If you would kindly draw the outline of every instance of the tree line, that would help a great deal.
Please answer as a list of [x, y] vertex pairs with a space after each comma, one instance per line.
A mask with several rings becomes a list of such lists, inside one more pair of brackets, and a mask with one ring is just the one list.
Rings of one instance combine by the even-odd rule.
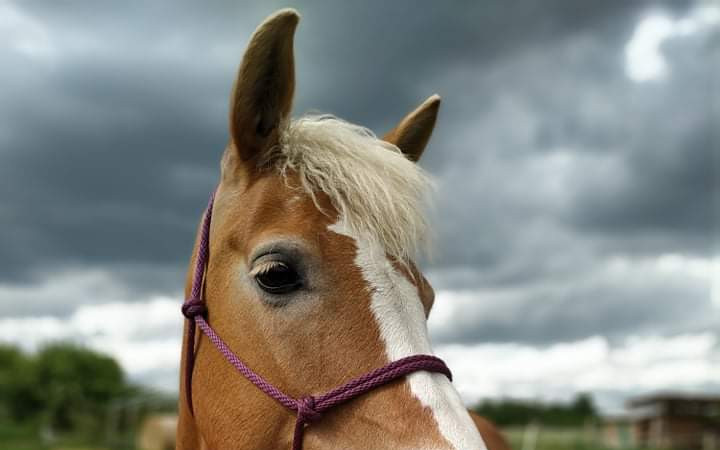
[[39, 428], [59, 433], [81, 430], [85, 433], [100, 434], [108, 412], [108, 406], [115, 400], [140, 394], [140, 389], [129, 383], [119, 364], [111, 357], [81, 346], [69, 343], [53, 343], [32, 354], [23, 352], [15, 346], [0, 343], [0, 424], [35, 425]]
[[490, 419], [501, 426], [510, 426], [525, 425], [532, 422], [541, 423], [548, 426], [567, 427], [576, 427], [598, 418], [598, 412], [590, 395], [585, 393], [581, 393], [568, 403], [554, 402], [544, 402], [513, 399], [487, 400], [482, 402], [473, 408], [478, 413]]

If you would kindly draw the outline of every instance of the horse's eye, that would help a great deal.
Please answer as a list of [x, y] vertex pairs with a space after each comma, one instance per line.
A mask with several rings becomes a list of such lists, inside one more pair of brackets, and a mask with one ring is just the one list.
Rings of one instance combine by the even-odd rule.
[[255, 275], [255, 279], [259, 287], [271, 294], [285, 294], [293, 291], [297, 289], [301, 286], [301, 282], [300, 277], [294, 269], [285, 263], [281, 262], [273, 262], [264, 267]]

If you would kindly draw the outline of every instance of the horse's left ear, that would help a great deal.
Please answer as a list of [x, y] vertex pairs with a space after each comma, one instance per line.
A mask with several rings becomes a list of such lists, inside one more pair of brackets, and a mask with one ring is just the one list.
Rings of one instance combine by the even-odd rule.
[[435, 125], [441, 100], [440, 96], [436, 94], [430, 97], [418, 107], [410, 113], [392, 130], [383, 137], [384, 140], [395, 145], [411, 160], [417, 162], [420, 158], [430, 138]]
[[277, 136], [280, 125], [290, 114], [295, 84], [293, 45], [295, 30], [300, 17], [294, 9], [283, 9], [268, 17], [257, 29], [253, 35], [243, 58], [233, 90], [230, 108], [230, 127], [232, 142], [243, 160], [254, 158], [277, 141]]

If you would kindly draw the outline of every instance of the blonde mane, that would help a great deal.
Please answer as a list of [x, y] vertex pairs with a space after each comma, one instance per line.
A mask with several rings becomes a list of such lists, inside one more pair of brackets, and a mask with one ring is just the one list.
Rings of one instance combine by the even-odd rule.
[[370, 130], [328, 115], [306, 115], [285, 124], [279, 138], [279, 144], [271, 150], [268, 160], [287, 178], [289, 171], [298, 174], [303, 188], [318, 206], [316, 192], [326, 193], [339, 214], [339, 219], [354, 235], [376, 240], [390, 255], [405, 263], [427, 250], [429, 245], [427, 214], [433, 182], [429, 175], [415, 163], [407, 159], [396, 146], [377, 138]]

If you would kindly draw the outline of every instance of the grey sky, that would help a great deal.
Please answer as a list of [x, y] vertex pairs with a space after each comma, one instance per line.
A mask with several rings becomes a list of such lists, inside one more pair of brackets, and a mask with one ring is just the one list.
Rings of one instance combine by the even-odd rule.
[[[294, 5], [303, 16], [296, 38], [298, 83], [295, 114], [310, 110], [329, 112], [382, 133], [429, 95], [439, 93], [443, 98], [439, 123], [422, 164], [439, 180], [436, 258], [423, 265], [448, 305], [431, 328], [440, 345], [518, 344], [537, 349], [602, 336], [614, 347], [639, 336], [668, 338], [707, 333], [714, 337], [713, 367], [717, 367], [720, 320], [720, 287], [711, 285], [717, 277], [719, 188], [718, 85], [719, 26], [709, 2], [657, 1], [554, 2], [300, 2]], [[153, 296], [179, 295], [196, 225], [207, 196], [217, 178], [218, 161], [226, 141], [227, 101], [235, 70], [252, 30], [268, 13], [287, 5], [274, 2], [102, 2], [8, 1], [0, 4], [0, 150], [0, 299], [6, 320], [71, 317], [82, 305], [144, 301]], [[627, 47], [643, 20], [655, 13], [669, 23], [659, 47], [666, 71], [650, 80], [639, 81], [628, 75]], [[158, 378], [156, 367], [145, 376]]]

